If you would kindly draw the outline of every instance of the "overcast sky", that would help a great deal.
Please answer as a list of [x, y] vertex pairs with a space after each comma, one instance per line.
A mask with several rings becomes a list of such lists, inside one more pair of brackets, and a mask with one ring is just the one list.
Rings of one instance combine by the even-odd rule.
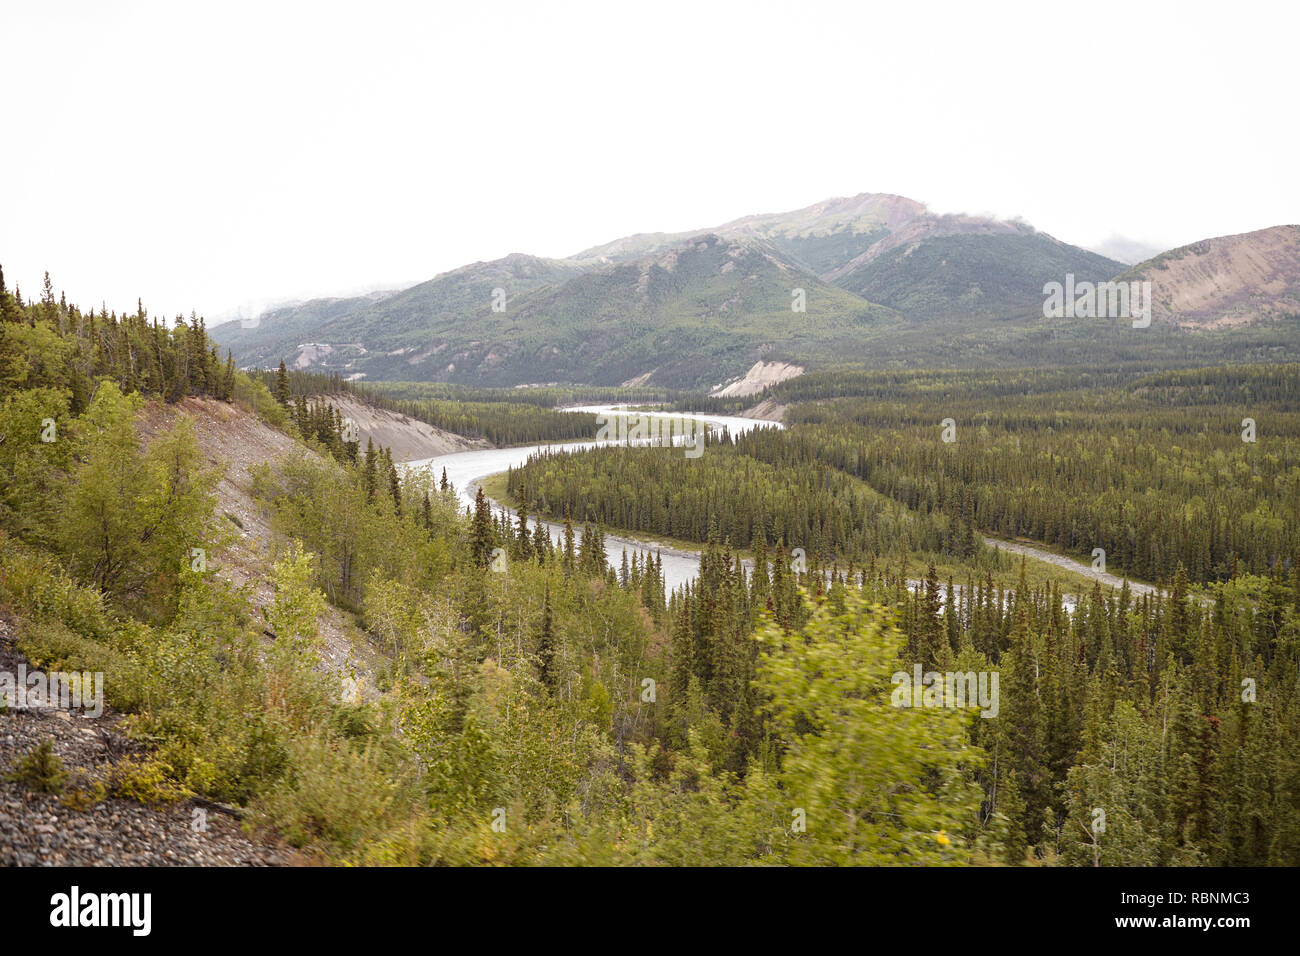
[[36, 294], [45, 268], [72, 302], [123, 310], [141, 296], [154, 314], [196, 311], [212, 317], [246, 304], [407, 284], [463, 264], [516, 251], [559, 257], [632, 232], [689, 229], [861, 192], [898, 192], [944, 211], [1019, 216], [1066, 241], [1092, 246], [1115, 234], [1165, 247], [1300, 220], [1300, 125], [1297, 121], [1296, 3], [1164, 3], [1066, 4], [800, 2], [395, 3], [206, 5], [2, 0], [0, 261], [8, 284]]

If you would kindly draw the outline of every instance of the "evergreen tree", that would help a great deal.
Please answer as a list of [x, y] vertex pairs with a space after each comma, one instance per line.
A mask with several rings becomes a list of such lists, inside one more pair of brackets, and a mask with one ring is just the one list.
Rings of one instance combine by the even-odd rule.
[[291, 400], [291, 393], [289, 380], [286, 368], [283, 360], [281, 359], [276, 376], [274, 394], [275, 399], [283, 407], [288, 408]]
[[496, 536], [490, 506], [480, 486], [476, 494], [471, 531], [471, 552], [474, 565], [480, 568], [486, 568], [492, 552], [496, 546]]

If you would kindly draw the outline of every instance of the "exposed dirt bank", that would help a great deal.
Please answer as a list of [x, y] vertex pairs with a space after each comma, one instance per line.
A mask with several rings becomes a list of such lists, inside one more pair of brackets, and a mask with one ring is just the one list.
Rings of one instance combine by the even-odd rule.
[[805, 371], [803, 367], [782, 362], [765, 362], [761, 360], [753, 365], [742, 378], [713, 390], [710, 394], [719, 397], [741, 397], [760, 393], [764, 388], [801, 375]]
[[[262, 611], [273, 605], [274, 592], [270, 577], [276, 544], [268, 519], [251, 495], [251, 467], [268, 462], [274, 467], [296, 452], [312, 454], [288, 436], [269, 426], [242, 407], [210, 399], [188, 398], [172, 406], [154, 400], [142, 411], [137, 425], [145, 442], [186, 414], [195, 422], [198, 446], [210, 465], [224, 467], [224, 476], [217, 489], [217, 514], [229, 516], [237, 536], [232, 546], [209, 558], [209, 566], [217, 575], [237, 586], [250, 585], [252, 603]], [[322, 671], [359, 680], [362, 686], [372, 686], [379, 655], [348, 614], [330, 605], [318, 621], [322, 640], [321, 661]]]
[[788, 407], [787, 405], [777, 403], [775, 399], [769, 398], [740, 413], [742, 417], [777, 422], [781, 421]]
[[471, 439], [436, 427], [393, 411], [373, 407], [348, 396], [330, 396], [329, 401], [337, 407], [344, 418], [349, 418], [357, 424], [362, 448], [366, 447], [367, 439], [373, 440], [376, 445], [390, 448], [395, 461], [419, 460], [455, 452], [493, 447], [483, 439]]

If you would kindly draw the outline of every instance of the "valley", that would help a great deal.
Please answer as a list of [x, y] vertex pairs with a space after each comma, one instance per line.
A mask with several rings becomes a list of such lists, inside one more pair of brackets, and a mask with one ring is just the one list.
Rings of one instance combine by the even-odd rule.
[[[585, 937], [628, 940], [632, 917], [710, 870], [753, 869], [798, 912], [808, 880], [831, 880], [868, 907], [864, 941], [898, 949], [946, 924], [1007, 945], [1087, 945], [1140, 929], [1196, 929], [1226, 943], [1287, 923], [1285, 873], [1300, 866], [1300, 196], [1293, 66], [1300, 5], [1117, 3], [669, 3], [192, 5], [115, 0], [4, 6], [5, 202], [0, 218], [0, 875], [13, 939], [237, 946], [373, 945], [372, 913], [424, 928], [439, 904], [477, 944], [561, 923]], [[734, 950], [776, 912], [714, 924]], [[582, 904], [657, 879], [664, 892]], [[321, 899], [344, 900], [351, 920], [319, 913]]]
[[[913, 841], [909, 862], [1014, 865], [1250, 863], [1289, 853], [1290, 817], [1259, 788], [1281, 786], [1293, 765], [1279, 753], [1260, 778], [1240, 763], [1299, 718], [1280, 675], [1292, 672], [1300, 595], [1300, 364], [1280, 362], [943, 369], [802, 366], [770, 355], [693, 391], [661, 384], [488, 387], [452, 382], [363, 382], [284, 366], [245, 372], [220, 356], [199, 319], [166, 330], [139, 313], [118, 319], [4, 293], [0, 351], [12, 370], [0, 415], [1, 461], [0, 597], [11, 653], [25, 668], [104, 673], [107, 700], [138, 755], [96, 771], [69, 738], [24, 725], [24, 752], [0, 751], [12, 787], [51, 793], [72, 813], [127, 812], [130, 804], [228, 807], [257, 838], [240, 859], [381, 863], [656, 864], [898, 862], [891, 840]], [[902, 664], [926, 673], [996, 674], [1001, 700], [982, 717], [948, 706], [895, 711], [883, 693]], [[864, 767], [917, 793], [916, 823], [881, 822], [868, 842], [846, 852], [842, 820], [878, 802], [844, 787]], [[835, 782], [813, 838], [760, 822], [814, 783]], [[1127, 824], [1098, 849], [1067, 837], [1101, 799]], [[1177, 782], [1116, 759], [1119, 747], [1183, 755]], [[830, 707], [810, 736], [777, 716], [814, 699]], [[519, 824], [506, 841], [483, 842], [483, 818], [500, 810]], [[1244, 802], [1267, 807], [1266, 840], [1239, 832]], [[936, 802], [926, 788], [943, 765], [958, 787]], [[890, 740], [842, 760], [868, 726]], [[152, 859], [158, 842], [150, 836], [121, 859]], [[632, 839], [643, 818], [657, 821], [654, 840]], [[689, 250], [703, 257], [721, 251], [710, 239]], [[1206, 736], [1196, 713], [1228, 729]], [[1257, 717], [1241, 686], [1264, 698]]]

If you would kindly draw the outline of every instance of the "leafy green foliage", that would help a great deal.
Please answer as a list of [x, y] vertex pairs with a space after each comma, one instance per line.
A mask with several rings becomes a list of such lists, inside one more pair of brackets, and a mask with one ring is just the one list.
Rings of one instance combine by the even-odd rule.
[[890, 704], [891, 678], [903, 640], [881, 608], [869, 608], [858, 598], [849, 598], [842, 614], [827, 605], [819, 606], [803, 626], [787, 634], [770, 621], [758, 634], [765, 649], [757, 670], [757, 688], [767, 698], [773, 733], [783, 749], [776, 785], [806, 814], [807, 837], [790, 840], [787, 863], [820, 865], [871, 864], [949, 864], [970, 861], [970, 847], [954, 837], [963, 831], [973, 832], [972, 820], [981, 797], [972, 775], [983, 759], [967, 740], [968, 712], [950, 707], [904, 708]]
[[[410, 864], [906, 864], [989, 863], [1296, 865], [1300, 860], [1295, 674], [1300, 666], [1300, 575], [1294, 567], [1294, 368], [1268, 366], [1159, 373], [1133, 366], [1093, 372], [815, 374], [774, 388], [795, 428], [714, 442], [700, 461], [659, 448], [540, 459], [515, 476], [521, 514], [494, 513], [485, 498], [468, 516], [429, 472], [398, 468], [387, 451], [344, 440], [338, 415], [287, 368], [279, 390], [216, 364], [199, 320], [174, 329], [80, 314], [52, 296], [27, 304], [0, 288], [0, 606], [15, 617], [19, 651], [39, 668], [105, 672], [108, 698], [147, 753], [109, 780], [116, 794], [151, 801], [192, 793], [251, 807], [255, 819], [327, 861]], [[256, 470], [252, 489], [275, 533], [261, 593], [185, 560], [196, 545], [223, 557], [210, 473], [185, 420], [141, 447], [134, 423], [143, 395], [174, 401], [190, 393], [240, 401], [302, 440], [299, 452]], [[919, 586], [907, 576], [912, 547], [971, 560], [970, 535], [990, 527], [1074, 548], [1115, 535], [1114, 559], [1171, 580], [1166, 594], [1062, 590], [974, 573], [944, 587], [933, 565]], [[669, 516], [704, 544], [697, 582], [665, 595], [662, 560], [638, 556], [613, 571], [603, 557], [606, 525], [666, 526]], [[1002, 707], [990, 720], [952, 706], [897, 708], [889, 696], [895, 672], [913, 666], [997, 675]], [[691, 329], [691, 289], [723, 290], [709, 270], [763, 251], [708, 242], [647, 280], [647, 292]], [[547, 427], [535, 394], [513, 404], [501, 392], [475, 394], [462, 427]], [[321, 649], [353, 634], [373, 668], [344, 678]], [[591, 315], [629, 295], [621, 265], [589, 281]], [[760, 331], [776, 287], [759, 280], [737, 323]], [[447, 417], [468, 392], [404, 392]], [[1241, 447], [1233, 417], [1251, 413], [1261, 422], [1259, 447]], [[566, 513], [566, 532], [558, 545], [529, 512]], [[807, 569], [788, 560], [795, 534], [813, 542]], [[936, 440], [942, 417], [960, 421], [955, 447]], [[57, 779], [53, 761], [37, 756], [32, 780]], [[727, 541], [754, 549], [751, 571]], [[519, 307], [550, 301], [540, 285]]]

